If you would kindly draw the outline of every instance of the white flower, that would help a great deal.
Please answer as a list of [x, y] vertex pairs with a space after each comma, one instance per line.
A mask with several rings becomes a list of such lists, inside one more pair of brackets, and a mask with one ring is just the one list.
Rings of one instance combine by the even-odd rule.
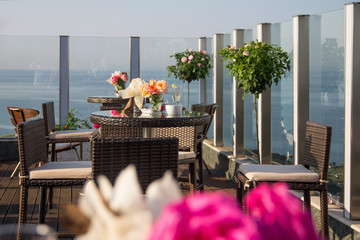
[[176, 182], [169, 171], [162, 178], [150, 184], [146, 193], [146, 197], [142, 196], [142, 191], [137, 179], [136, 170], [135, 166], [130, 165], [119, 174], [113, 187], [107, 178], [103, 176], [98, 176], [98, 188], [94, 181], [87, 182], [84, 187], [84, 195], [79, 200], [79, 207], [82, 211], [90, 220], [90, 224], [88, 232], [76, 238], [81, 240], [106, 239], [139, 240], [146, 239], [151, 230], [153, 223], [160, 214], [164, 205], [171, 201], [179, 199], [181, 195]]
[[243, 54], [243, 55], [248, 56], [249, 56], [249, 52], [248, 51], [244, 51]]

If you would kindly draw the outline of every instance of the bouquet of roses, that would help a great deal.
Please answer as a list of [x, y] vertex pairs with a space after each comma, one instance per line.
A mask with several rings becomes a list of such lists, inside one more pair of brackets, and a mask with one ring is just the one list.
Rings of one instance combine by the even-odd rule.
[[115, 71], [112, 75], [110, 79], [106, 80], [108, 82], [114, 86], [116, 91], [116, 92], [120, 90], [124, 90], [125, 88], [125, 83], [127, 82], [128, 78], [128, 76], [126, 72]]
[[154, 109], [159, 110], [160, 107], [162, 102], [162, 94], [167, 93], [168, 89], [168, 84], [165, 80], [161, 80], [157, 81], [153, 79], [146, 84], [142, 87], [142, 95], [145, 97], [150, 97], [150, 103], [153, 107]]

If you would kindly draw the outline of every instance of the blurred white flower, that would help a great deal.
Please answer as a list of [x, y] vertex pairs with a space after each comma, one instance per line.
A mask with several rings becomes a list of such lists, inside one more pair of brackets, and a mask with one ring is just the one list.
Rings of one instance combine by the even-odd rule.
[[88, 231], [84, 234], [77, 237], [78, 240], [107, 239], [138, 240], [147, 238], [151, 230], [153, 223], [160, 214], [164, 205], [170, 202], [182, 198], [177, 183], [172, 177], [170, 172], [165, 173], [161, 179], [157, 180], [150, 184], [146, 192], [146, 196], [143, 196], [142, 191], [137, 178], [135, 165], [130, 165], [119, 174], [113, 187], [107, 178], [103, 176], [98, 176], [98, 188], [94, 181], [87, 182], [84, 187], [84, 195], [79, 198], [79, 207], [84, 214], [90, 219], [90, 225]]

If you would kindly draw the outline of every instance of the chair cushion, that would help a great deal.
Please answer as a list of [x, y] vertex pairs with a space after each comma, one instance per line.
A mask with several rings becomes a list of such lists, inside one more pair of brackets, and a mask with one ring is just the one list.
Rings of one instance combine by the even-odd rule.
[[95, 136], [98, 131], [99, 130], [89, 129], [79, 129], [77, 130], [59, 131], [53, 132], [49, 134], [49, 139], [55, 139], [72, 138], [90, 138], [94, 136]]
[[31, 179], [73, 179], [86, 178], [91, 177], [92, 173], [92, 161], [70, 161], [68, 162], [49, 162], [42, 166], [30, 171], [29, 174]]
[[196, 156], [196, 154], [194, 152], [180, 151], [179, 150], [178, 159], [181, 160], [195, 158]]
[[301, 165], [264, 165], [250, 164], [248, 165], [240, 165], [238, 170], [243, 174], [250, 180], [261, 181], [273, 181], [294, 182], [319, 182], [319, 174], [315, 173]]

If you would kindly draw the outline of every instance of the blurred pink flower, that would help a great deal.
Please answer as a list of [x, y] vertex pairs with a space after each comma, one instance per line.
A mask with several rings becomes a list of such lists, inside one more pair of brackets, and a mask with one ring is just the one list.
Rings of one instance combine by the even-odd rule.
[[244, 51], [243, 54], [243, 55], [248, 56], [249, 56], [249, 52], [248, 51]]
[[155, 224], [149, 240], [210, 240], [214, 239], [219, 240], [251, 240], [260, 240], [260, 232], [253, 220], [243, 213], [235, 199], [221, 192], [213, 193], [198, 194], [190, 196], [166, 206], [157, 222]]
[[110, 83], [114, 85], [118, 80], [118, 76], [116, 75], [115, 75], [111, 77]]
[[189, 60], [188, 63], [189, 64], [192, 62]]
[[93, 126], [95, 129], [99, 129], [100, 127], [100, 125], [98, 124], [93, 124]]
[[128, 79], [128, 75], [127, 74], [122, 74], [120, 77], [125, 83]]
[[264, 239], [271, 240], [285, 239], [300, 240], [320, 240], [321, 238], [317, 234], [314, 228], [309, 212], [303, 212], [301, 201], [290, 193], [288, 191], [288, 186], [284, 183], [276, 183], [271, 186], [267, 184], [262, 184], [250, 192], [245, 198], [245, 205], [248, 209], [249, 214], [252, 219], [257, 222], [258, 226]]
[[207, 54], [207, 52], [205, 50], [201, 52], [205, 53], [203, 54]]
[[201, 58], [201, 61], [205, 61], [205, 58]]
[[193, 50], [194, 49], [190, 49], [189, 52], [192, 52]]
[[200, 67], [201, 65], [201, 63], [197, 63], [197, 66]]
[[258, 49], [260, 47], [257, 45], [253, 48]]
[[235, 49], [235, 46], [231, 46], [230, 49]]
[[186, 57], [182, 57], [181, 61], [184, 62], [188, 61], [187, 60], [187, 58]]
[[192, 56], [191, 54], [188, 58], [189, 60], [193, 60], [194, 58], [193, 54]]

